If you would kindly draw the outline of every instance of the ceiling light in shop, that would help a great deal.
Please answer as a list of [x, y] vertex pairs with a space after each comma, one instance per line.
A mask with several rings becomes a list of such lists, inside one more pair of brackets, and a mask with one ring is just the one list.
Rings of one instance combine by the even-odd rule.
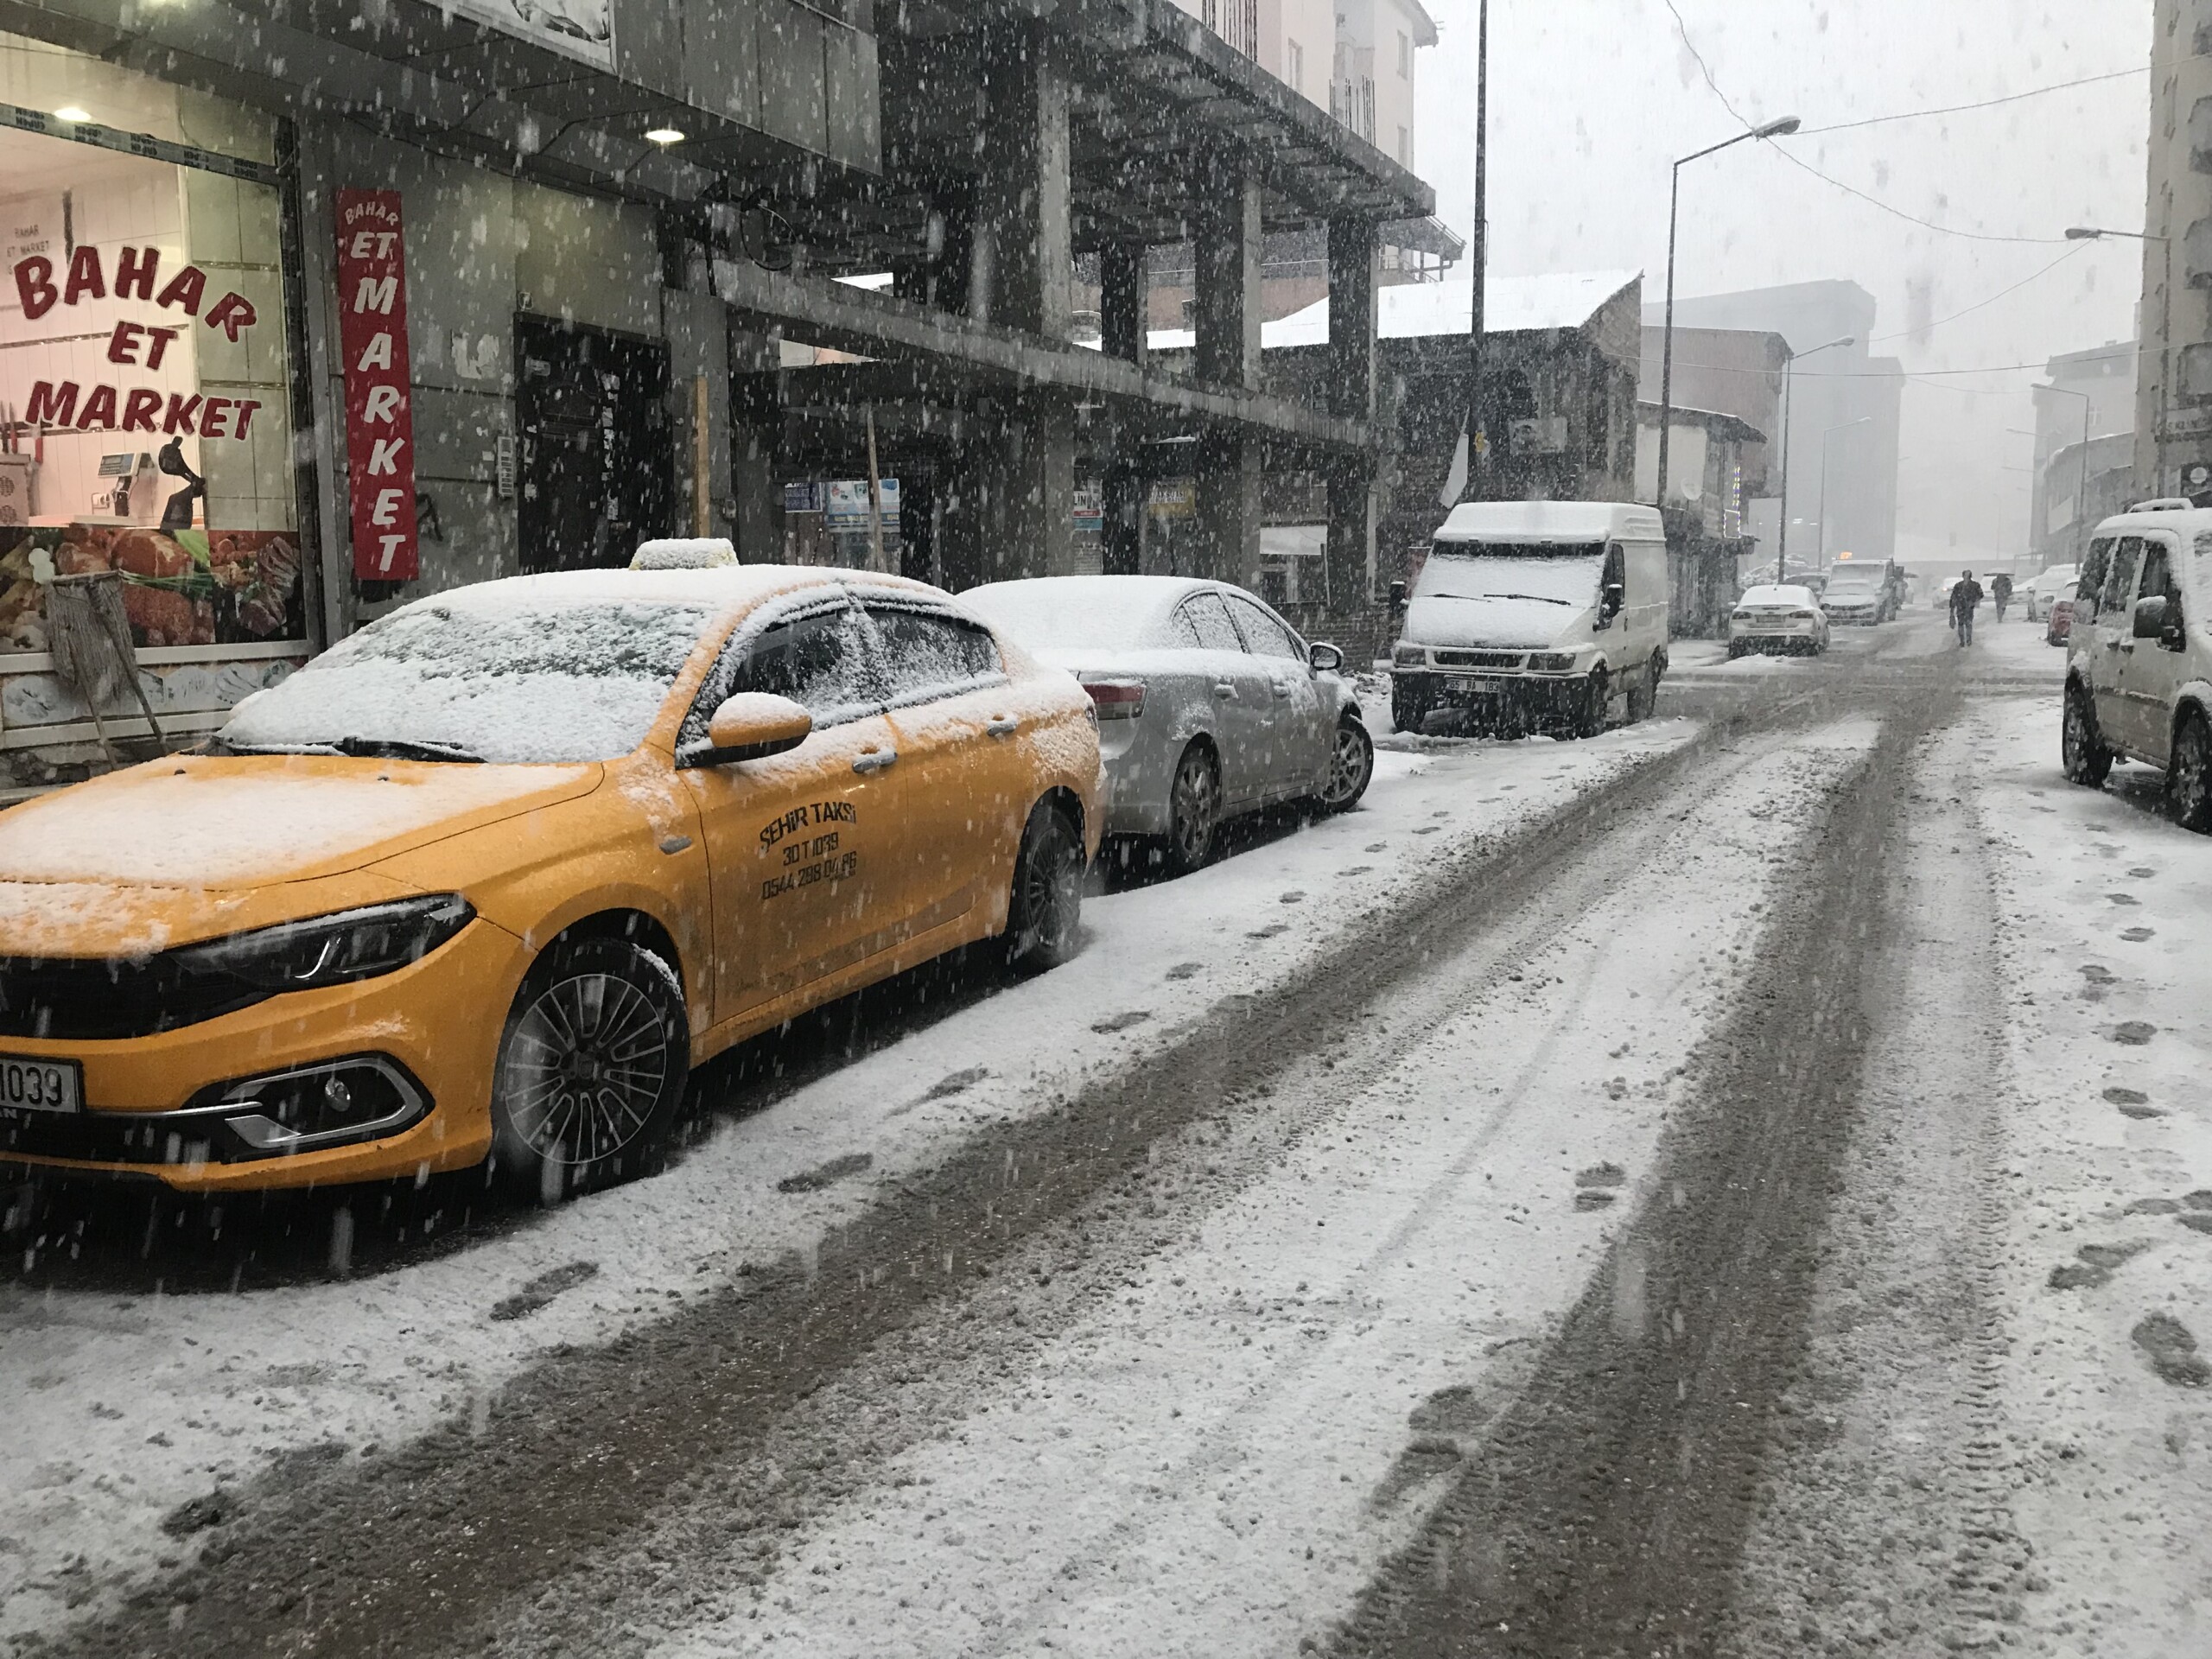
[[680, 130], [666, 126], [648, 130], [645, 135], [648, 141], [662, 146], [674, 145], [683, 141], [685, 135]]
[[91, 122], [92, 118], [89, 111], [76, 105], [69, 105], [60, 107], [54, 111], [57, 119], [72, 124], [83, 124]]

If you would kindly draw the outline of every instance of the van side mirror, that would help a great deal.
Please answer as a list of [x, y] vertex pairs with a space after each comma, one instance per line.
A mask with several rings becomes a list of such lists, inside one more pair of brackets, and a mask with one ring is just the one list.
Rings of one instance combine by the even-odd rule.
[[1343, 669], [1344, 659], [1343, 650], [1332, 644], [1317, 641], [1309, 646], [1308, 658], [1311, 668], [1317, 672], [1334, 672]]
[[2158, 640], [2162, 639], [2166, 630], [2167, 600], [2162, 596], [2151, 596], [2139, 599], [2133, 608], [2132, 632], [2134, 639]]
[[1402, 613], [1407, 609], [1408, 603], [1408, 584], [1402, 581], [1395, 581], [1390, 583], [1389, 590], [1389, 604], [1393, 613]]
[[812, 731], [810, 713], [792, 700], [764, 693], [741, 693], [721, 703], [710, 719], [706, 743], [679, 752], [678, 769], [702, 769], [753, 761], [786, 753], [802, 745]]
[[1599, 629], [1608, 628], [1624, 607], [1625, 598], [1625, 584], [1616, 582], [1606, 585], [1603, 589], [1595, 626]]

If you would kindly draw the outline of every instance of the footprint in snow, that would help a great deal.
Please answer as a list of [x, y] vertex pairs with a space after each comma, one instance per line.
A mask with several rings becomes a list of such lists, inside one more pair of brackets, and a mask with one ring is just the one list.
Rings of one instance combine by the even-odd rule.
[[988, 1068], [978, 1066], [950, 1074], [932, 1086], [922, 1098], [926, 1102], [945, 1099], [961, 1093], [990, 1076]]
[[2181, 1225], [2202, 1234], [2212, 1235], [2212, 1214], [2203, 1213], [2181, 1214], [2177, 1218]]
[[845, 1155], [830, 1160], [811, 1170], [786, 1178], [778, 1183], [777, 1192], [787, 1194], [819, 1191], [850, 1176], [865, 1171], [873, 1166], [872, 1154], [863, 1153]]
[[1307, 895], [1301, 890], [1293, 890], [1281, 895], [1279, 902], [1287, 906], [1304, 902]]
[[1440, 826], [1431, 825], [1415, 829], [1412, 833], [1417, 836], [1430, 836], [1440, 832]]
[[1626, 1172], [1620, 1165], [1609, 1161], [1604, 1161], [1580, 1171], [1575, 1177], [1578, 1186], [1588, 1188], [1603, 1188], [1616, 1187], [1624, 1185], [1627, 1179]]
[[1133, 1010], [1093, 1023], [1090, 1030], [1100, 1034], [1114, 1034], [1148, 1021], [1153, 1017], [1148, 1011]]
[[1188, 981], [1204, 971], [1204, 964], [1198, 963], [1183, 963], [1172, 967], [1166, 975], [1166, 979], [1172, 982]]
[[1257, 940], [1272, 939], [1289, 931], [1288, 924], [1277, 923], [1248, 932], [1248, 938]]
[[2120, 1022], [2111, 1033], [2112, 1039], [2120, 1044], [2131, 1046], [2146, 1046], [2158, 1031], [2153, 1024], [2138, 1020]]
[[2109, 969], [2100, 964], [2083, 965], [2079, 971], [2084, 977], [2100, 983], [2115, 982], [2117, 976]]
[[489, 1318], [495, 1322], [512, 1322], [547, 1307], [558, 1295], [595, 1277], [599, 1271], [597, 1263], [581, 1260], [549, 1271], [527, 1281], [518, 1292], [497, 1302], [490, 1311]]
[[2144, 867], [2133, 868], [2126, 873], [2130, 877], [2135, 879], [2152, 879], [2157, 874], [2154, 868]]
[[2212, 1383], [2212, 1367], [2198, 1354], [2196, 1337], [2178, 1320], [2164, 1313], [2152, 1313], [2138, 1323], [2131, 1333], [2133, 1341], [2148, 1357], [2155, 1373], [2163, 1380], [2177, 1387], [2202, 1388]]
[[2123, 893], [2114, 893], [2106, 895], [2109, 901], [2119, 906], [2135, 906], [2140, 905], [2140, 900], [2130, 894]]
[[2126, 930], [2120, 936], [2123, 940], [2133, 943], [2145, 942], [2155, 936], [2155, 929], [2139, 926]]
[[2145, 1198], [2132, 1201], [2124, 1207], [2122, 1213], [2128, 1215], [2145, 1214], [2171, 1215], [2178, 1213], [2182, 1207], [2179, 1202], [2173, 1199], [2156, 1198]]
[[1367, 865], [1362, 865], [1348, 868], [1342, 874], [1347, 876], [1356, 875], [1362, 874], [1371, 873], [1373, 867]]
[[1387, 850], [1388, 842], [1384, 842], [1370, 844], [1364, 848], [1364, 851], [1370, 854], [1377, 854]]

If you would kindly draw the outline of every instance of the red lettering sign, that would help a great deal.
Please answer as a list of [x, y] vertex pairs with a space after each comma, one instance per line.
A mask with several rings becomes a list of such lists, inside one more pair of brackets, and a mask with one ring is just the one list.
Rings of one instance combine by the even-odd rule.
[[337, 278], [355, 578], [366, 581], [410, 581], [419, 574], [401, 197], [397, 192], [340, 188], [336, 197]]

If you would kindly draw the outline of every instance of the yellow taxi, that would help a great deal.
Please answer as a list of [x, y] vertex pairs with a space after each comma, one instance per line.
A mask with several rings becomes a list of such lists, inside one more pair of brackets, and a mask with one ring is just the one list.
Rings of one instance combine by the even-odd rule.
[[800, 1013], [957, 947], [1000, 938], [1017, 967], [1053, 967], [1075, 950], [1084, 870], [1100, 836], [1102, 774], [1091, 701], [1071, 677], [1039, 665], [936, 588], [857, 571], [749, 568], [566, 573], [494, 582], [411, 603], [241, 704], [205, 752], [161, 759], [0, 812], [0, 1162], [146, 1176], [197, 1192], [381, 1180], [490, 1163], [505, 1182], [546, 1198], [636, 1171], [678, 1107], [690, 1067]]

